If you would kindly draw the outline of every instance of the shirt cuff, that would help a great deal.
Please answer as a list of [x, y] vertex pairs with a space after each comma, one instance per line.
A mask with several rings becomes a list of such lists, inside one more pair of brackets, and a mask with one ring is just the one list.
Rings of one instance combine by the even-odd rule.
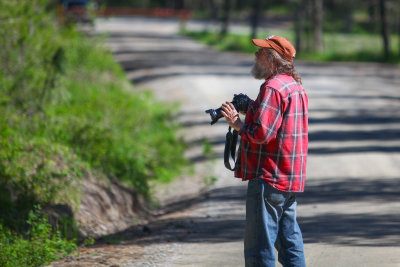
[[239, 134], [242, 138], [242, 136], [245, 130], [246, 126], [246, 124], [243, 124], [243, 125], [238, 132], [238, 136]]

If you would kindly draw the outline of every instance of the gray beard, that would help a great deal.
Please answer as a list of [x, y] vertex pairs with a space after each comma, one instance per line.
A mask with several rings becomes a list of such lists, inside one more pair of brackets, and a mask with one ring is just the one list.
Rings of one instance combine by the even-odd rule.
[[266, 66], [264, 66], [257, 61], [256, 61], [253, 66], [251, 71], [251, 75], [256, 79], [265, 79], [267, 73], [267, 69]]

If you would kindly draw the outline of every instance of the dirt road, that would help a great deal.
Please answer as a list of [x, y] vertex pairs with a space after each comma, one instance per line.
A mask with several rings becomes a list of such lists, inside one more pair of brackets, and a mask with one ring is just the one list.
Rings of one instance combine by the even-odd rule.
[[[94, 247], [82, 252], [80, 258], [70, 260], [69, 266], [244, 266], [242, 244], [244, 227], [246, 183], [232, 177], [232, 173], [224, 169], [221, 159], [227, 124], [221, 122], [211, 127], [204, 110], [218, 107], [223, 102], [232, 98], [233, 94], [243, 92], [255, 99], [261, 82], [251, 78], [249, 74], [253, 59], [253, 55], [215, 52], [209, 48], [177, 35], [178, 23], [174, 21], [137, 18], [116, 18], [97, 21], [96, 31], [110, 34], [108, 45], [138, 90], [149, 89], [161, 100], [181, 103], [181, 112], [178, 117], [184, 126], [183, 134], [191, 146], [187, 154], [194, 166], [194, 174], [185, 176], [168, 186], [157, 188], [155, 193], [161, 203], [166, 203], [166, 208], [158, 220], [145, 226], [135, 226], [122, 233], [107, 237], [110, 244]], [[387, 65], [347, 63], [310, 63], [298, 61], [296, 65], [302, 77], [310, 102], [310, 139], [308, 173], [305, 192], [298, 197], [298, 216], [305, 240], [306, 259], [308, 266], [400, 266], [400, 70]], [[205, 157], [204, 150], [210, 146], [214, 149]]]

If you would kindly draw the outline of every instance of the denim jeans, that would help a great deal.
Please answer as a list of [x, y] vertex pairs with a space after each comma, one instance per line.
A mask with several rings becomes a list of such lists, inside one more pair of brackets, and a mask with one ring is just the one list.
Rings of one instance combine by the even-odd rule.
[[278, 260], [284, 267], [289, 266], [303, 267], [305, 264], [302, 235], [296, 219], [296, 197], [295, 193], [279, 191], [268, 184], [265, 180], [259, 179], [253, 179], [248, 182], [248, 187], [246, 203], [246, 225], [244, 246], [245, 264], [246, 267], [275, 266], [275, 247], [278, 252]]

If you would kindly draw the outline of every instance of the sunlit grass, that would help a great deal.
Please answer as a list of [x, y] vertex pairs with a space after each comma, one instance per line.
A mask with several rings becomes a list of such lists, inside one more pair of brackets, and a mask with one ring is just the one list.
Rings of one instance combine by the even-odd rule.
[[[356, 34], [334, 33], [324, 33], [323, 38], [323, 53], [317, 53], [306, 46], [312, 46], [311, 41], [302, 45], [304, 46], [303, 51], [297, 53], [297, 59], [317, 61], [350, 61], [373, 62], [381, 62], [400, 63], [400, 55], [399, 47], [400, 41], [398, 36], [391, 36], [391, 57], [386, 61], [383, 55], [383, 46], [381, 36], [377, 34]], [[205, 31], [194, 32], [192, 31], [184, 31], [183, 34], [209, 45], [213, 46], [222, 51], [237, 51], [253, 53], [258, 49], [251, 43], [249, 35], [245, 34], [229, 34], [222, 39], [217, 32]], [[295, 35], [293, 31], [286, 31], [281, 30], [277, 31], [272, 31], [265, 34], [259, 34], [256, 38], [265, 38], [270, 35], [278, 35], [286, 38], [294, 44], [295, 42]]]

